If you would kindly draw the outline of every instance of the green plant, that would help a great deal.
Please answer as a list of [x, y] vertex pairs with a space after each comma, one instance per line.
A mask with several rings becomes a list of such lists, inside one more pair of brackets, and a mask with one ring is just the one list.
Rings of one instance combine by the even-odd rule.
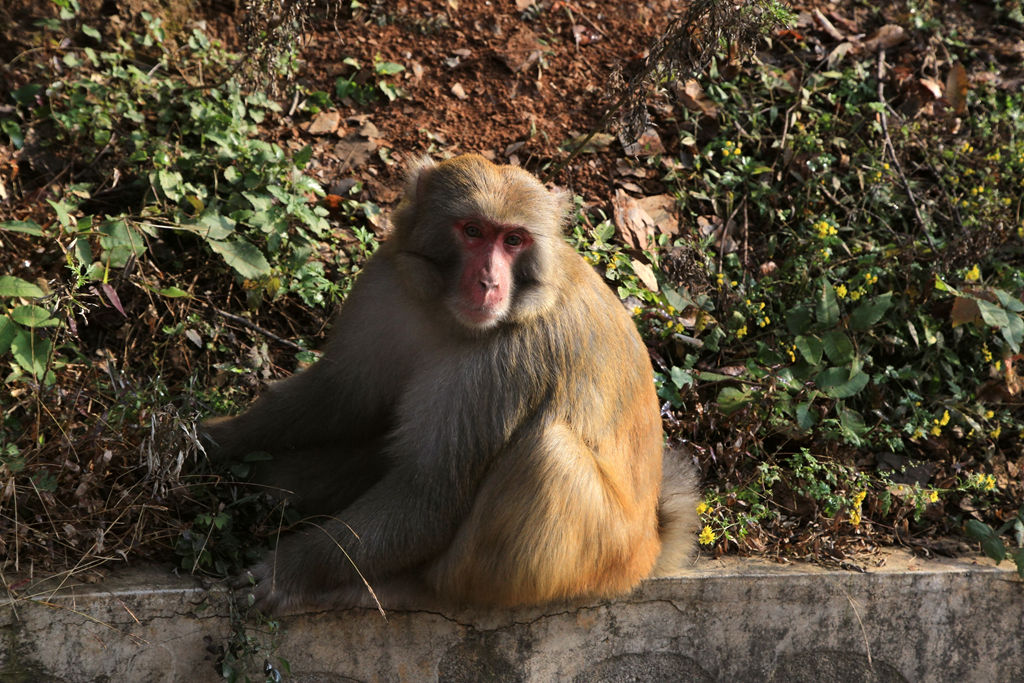
[[354, 70], [349, 76], [339, 76], [335, 82], [335, 95], [339, 98], [349, 98], [359, 104], [364, 106], [378, 99], [382, 95], [390, 102], [405, 96], [405, 92], [399, 87], [386, 80], [385, 77], [397, 75], [406, 69], [403, 65], [384, 61], [379, 58], [375, 58], [371, 69], [364, 69], [356, 59], [349, 57], [342, 62]]

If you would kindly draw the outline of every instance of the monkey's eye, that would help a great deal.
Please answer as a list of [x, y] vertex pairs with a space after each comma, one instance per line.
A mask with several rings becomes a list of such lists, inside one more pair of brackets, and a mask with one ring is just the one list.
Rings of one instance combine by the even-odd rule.
[[520, 246], [524, 243], [524, 239], [521, 235], [513, 233], [506, 236], [504, 241], [506, 245], [514, 247]]
[[466, 236], [470, 238], [478, 238], [483, 237], [483, 231], [478, 225], [470, 223], [471, 224], [467, 224], [463, 227], [463, 231]]

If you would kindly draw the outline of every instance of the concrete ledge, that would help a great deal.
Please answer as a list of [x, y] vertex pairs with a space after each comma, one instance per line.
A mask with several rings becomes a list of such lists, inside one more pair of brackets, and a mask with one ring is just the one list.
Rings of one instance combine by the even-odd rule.
[[[287, 616], [273, 641], [273, 652], [291, 662], [291, 680], [304, 681], [779, 681], [966, 681], [1024, 681], [1024, 586], [1007, 563], [995, 568], [989, 560], [918, 560], [890, 553], [882, 566], [864, 572], [828, 570], [806, 565], [781, 566], [754, 560], [702, 560], [682, 577], [650, 581], [628, 598], [613, 602], [485, 612], [458, 610], [389, 612], [386, 622], [376, 610], [355, 610]], [[210, 646], [222, 645], [232, 634], [227, 594], [156, 568], [120, 572], [101, 584], [67, 587], [0, 605], [3, 645], [0, 654], [0, 681], [221, 681]]]

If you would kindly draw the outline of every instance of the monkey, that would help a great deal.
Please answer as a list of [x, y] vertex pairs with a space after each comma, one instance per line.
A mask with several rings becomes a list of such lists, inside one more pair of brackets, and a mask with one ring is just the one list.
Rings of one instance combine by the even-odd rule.
[[507, 607], [623, 595], [649, 576], [672, 574], [692, 556], [697, 528], [695, 477], [692, 464], [665, 453], [659, 406], [648, 351], [623, 304], [596, 272], [562, 237], [568, 201], [521, 168], [493, 163], [479, 155], [462, 155], [438, 163], [426, 158], [412, 166], [403, 199], [393, 212], [391, 233], [365, 265], [338, 314], [321, 358], [309, 368], [272, 385], [240, 416], [207, 420], [202, 429], [215, 454], [233, 459], [253, 451], [269, 452], [273, 459], [255, 479], [283, 489], [310, 521], [284, 538], [249, 575], [258, 607], [269, 613], [351, 606], [367, 584], [381, 597], [410, 584], [436, 599], [457, 605]]

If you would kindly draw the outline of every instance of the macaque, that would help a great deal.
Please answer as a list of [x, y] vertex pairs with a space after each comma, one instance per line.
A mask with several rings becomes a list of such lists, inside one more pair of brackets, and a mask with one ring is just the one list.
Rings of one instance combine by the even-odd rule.
[[256, 479], [282, 489], [309, 518], [251, 571], [258, 606], [270, 612], [353, 605], [369, 584], [386, 603], [390, 587], [415, 585], [446, 604], [508, 606], [623, 595], [648, 576], [673, 573], [692, 555], [697, 524], [693, 466], [673, 456], [664, 457], [660, 413], [647, 350], [623, 305], [590, 266], [561, 237], [566, 201], [521, 168], [495, 165], [478, 155], [463, 155], [437, 164], [424, 159], [411, 171], [406, 194], [393, 215], [393, 232], [367, 263], [337, 319], [322, 358], [310, 368], [272, 386], [241, 416], [209, 420], [203, 428], [214, 453], [234, 459], [252, 451], [268, 451], [274, 458]]

